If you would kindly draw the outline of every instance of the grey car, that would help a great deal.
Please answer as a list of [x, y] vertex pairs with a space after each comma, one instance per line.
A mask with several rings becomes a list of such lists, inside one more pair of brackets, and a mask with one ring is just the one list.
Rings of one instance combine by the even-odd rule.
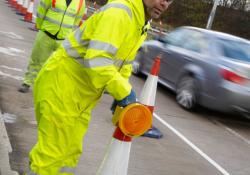
[[156, 40], [145, 41], [138, 52], [137, 57], [133, 64], [133, 74], [141, 73], [148, 74], [152, 65], [154, 59], [157, 55], [161, 54], [161, 68], [159, 74], [159, 81], [160, 83], [176, 92], [176, 100], [179, 105], [189, 110], [195, 108], [197, 104], [213, 109], [224, 112], [231, 112], [235, 111], [248, 116], [250, 112], [250, 43], [248, 40], [224, 33], [199, 28], [186, 26], [178, 28], [166, 35], [160, 37]]

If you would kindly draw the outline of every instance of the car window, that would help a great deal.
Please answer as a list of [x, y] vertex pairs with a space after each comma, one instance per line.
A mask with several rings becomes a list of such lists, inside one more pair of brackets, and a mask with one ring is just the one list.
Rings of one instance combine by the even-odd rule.
[[250, 62], [250, 44], [239, 41], [228, 40], [224, 39], [219, 39], [219, 42], [222, 48], [223, 55], [226, 57], [227, 57], [243, 61], [247, 61]]
[[167, 36], [166, 34], [165, 40], [167, 44], [175, 46], [180, 46], [183, 42], [184, 37], [185, 33], [186, 30], [184, 29], [177, 29], [177, 30], [170, 32]]
[[188, 50], [189, 50], [200, 53], [205, 49], [208, 49], [208, 43], [202, 33], [201, 33], [197, 31], [188, 31], [186, 34], [186, 39], [185, 41], [187, 42], [183, 42], [181, 46], [182, 47]]

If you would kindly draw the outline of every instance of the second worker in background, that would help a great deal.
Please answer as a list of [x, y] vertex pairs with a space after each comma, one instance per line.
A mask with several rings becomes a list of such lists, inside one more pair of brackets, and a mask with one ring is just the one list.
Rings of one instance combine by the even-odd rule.
[[69, 33], [78, 27], [81, 21], [83, 15], [85, 11], [85, 0], [41, 0], [37, 8], [36, 28], [40, 30], [37, 34], [29, 62], [27, 70], [24, 77], [23, 83], [21, 88], [19, 88], [19, 92], [25, 93], [29, 91], [30, 86], [32, 86], [37, 75], [43, 65], [52, 53], [57, 49], [61, 42]]

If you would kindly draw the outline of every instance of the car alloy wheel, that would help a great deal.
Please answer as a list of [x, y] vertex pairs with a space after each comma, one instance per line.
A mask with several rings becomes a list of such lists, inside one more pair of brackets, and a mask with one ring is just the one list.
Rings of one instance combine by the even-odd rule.
[[178, 82], [177, 91], [176, 100], [179, 105], [188, 110], [190, 110], [194, 108], [196, 104], [196, 96], [195, 91], [196, 93], [195, 79], [191, 77], [183, 77], [179, 83]]

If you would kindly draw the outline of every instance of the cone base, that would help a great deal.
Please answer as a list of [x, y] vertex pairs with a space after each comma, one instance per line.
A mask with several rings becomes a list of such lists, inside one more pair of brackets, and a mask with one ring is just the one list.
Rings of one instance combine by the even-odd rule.
[[130, 154], [131, 144], [133, 142], [126, 142], [118, 140], [114, 138], [112, 138], [111, 142], [109, 145], [102, 163], [96, 175], [118, 175], [116, 174], [123, 175], [127, 175], [129, 159]]

